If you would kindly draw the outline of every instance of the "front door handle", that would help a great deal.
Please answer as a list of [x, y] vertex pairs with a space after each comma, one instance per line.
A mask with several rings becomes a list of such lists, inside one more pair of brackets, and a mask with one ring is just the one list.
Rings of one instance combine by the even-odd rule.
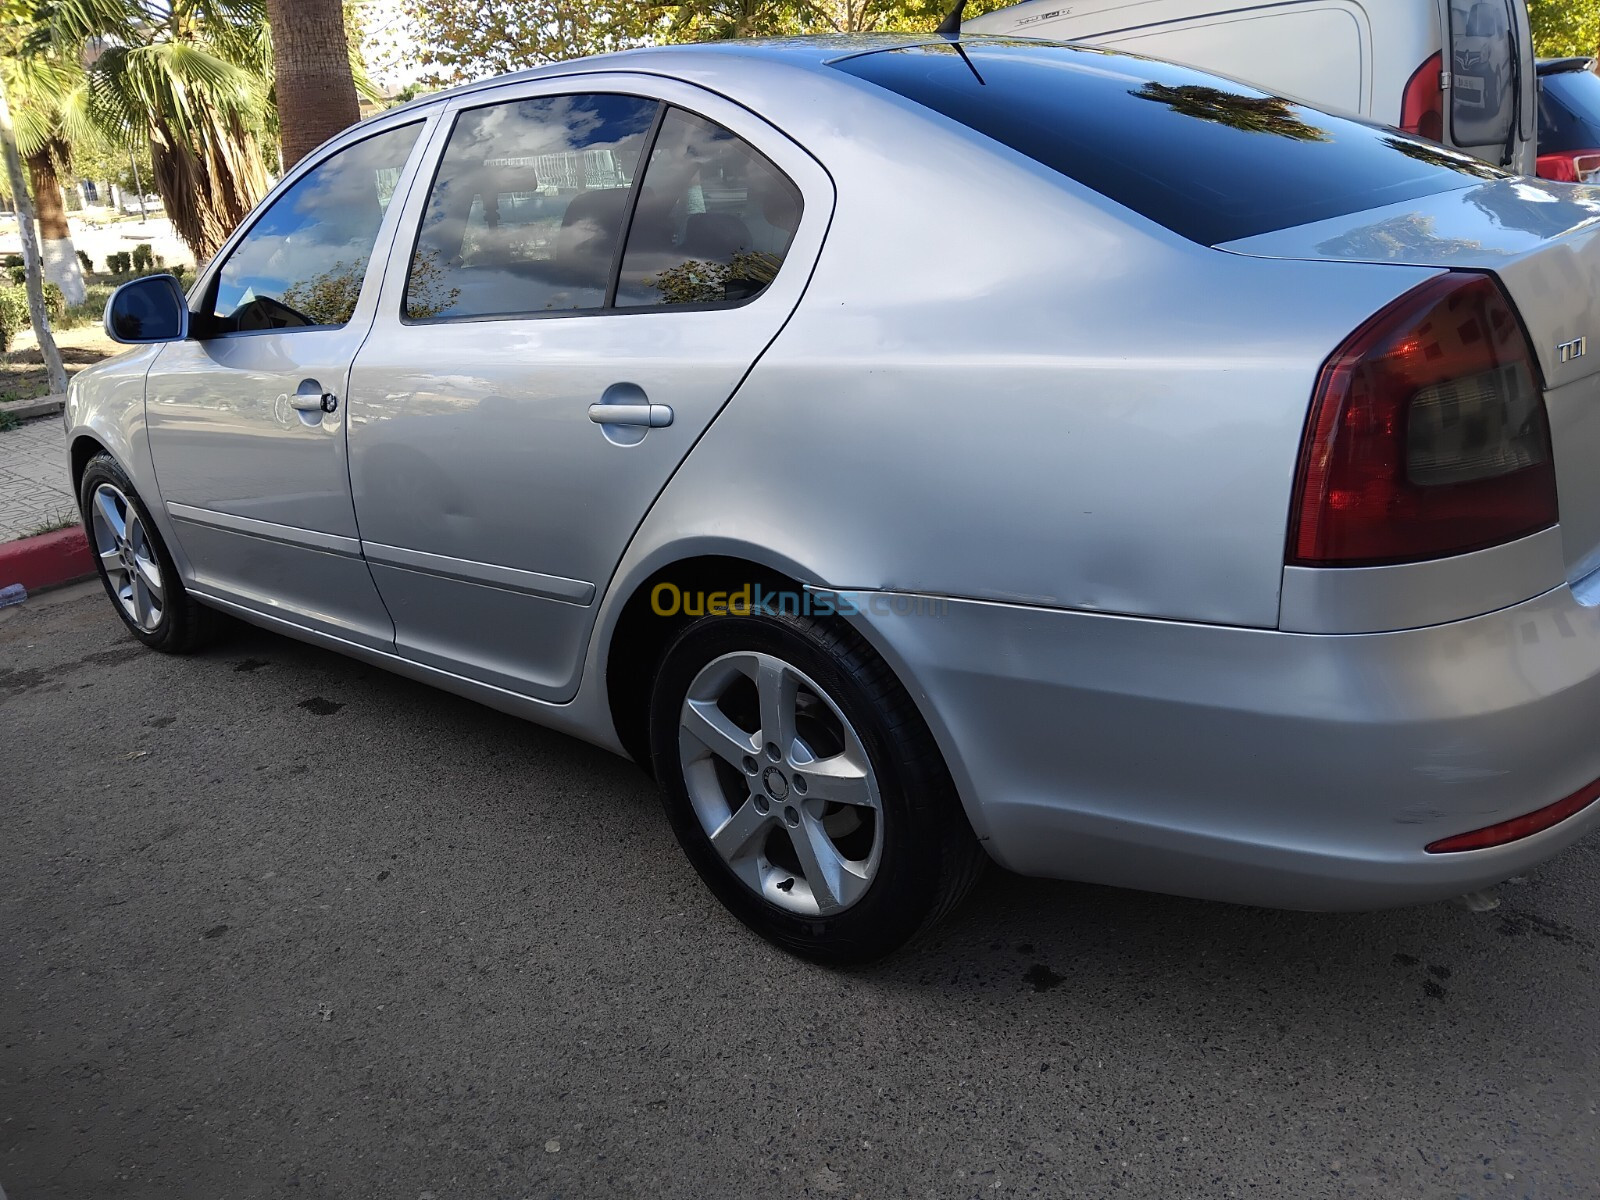
[[319, 383], [313, 380], [305, 380], [289, 399], [290, 406], [298, 412], [332, 414], [338, 409], [338, 398], [335, 394], [323, 391]]
[[596, 424], [635, 426], [649, 428], [662, 428], [672, 424], [674, 417], [673, 409], [668, 405], [653, 403], [595, 403], [588, 408], [589, 419]]

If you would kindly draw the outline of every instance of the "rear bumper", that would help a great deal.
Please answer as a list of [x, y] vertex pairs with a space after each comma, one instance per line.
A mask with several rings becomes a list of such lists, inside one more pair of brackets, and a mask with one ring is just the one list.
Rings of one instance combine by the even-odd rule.
[[1492, 884], [1546, 860], [1600, 824], [1600, 803], [1543, 832], [1503, 847], [1446, 855], [1428, 854], [1426, 844], [1542, 808], [1600, 777], [1600, 613], [1562, 586], [1517, 606], [1452, 624], [1382, 634], [1316, 635], [1206, 626], [967, 601], [864, 606], [859, 621], [918, 699], [947, 757], [974, 827], [996, 861], [1018, 872], [1276, 907], [1319, 909], [1373, 908], [1439, 899]]

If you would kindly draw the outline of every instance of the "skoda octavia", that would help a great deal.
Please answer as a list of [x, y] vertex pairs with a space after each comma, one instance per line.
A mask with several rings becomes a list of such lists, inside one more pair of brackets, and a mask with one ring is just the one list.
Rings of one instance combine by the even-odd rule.
[[655, 774], [679, 842], [712, 891], [745, 923], [794, 952], [839, 962], [887, 953], [955, 903], [987, 859], [1021, 872], [1256, 904], [1333, 910], [1428, 901], [1488, 885], [1547, 859], [1600, 821], [1600, 190], [1513, 177], [1441, 147], [1170, 64], [1100, 50], [957, 35], [649, 49], [544, 68], [443, 93], [351, 128], [294, 168], [183, 295], [167, 276], [127, 284], [107, 306], [110, 333], [138, 348], [76, 377], [66, 413], [72, 475], [111, 601], [134, 636], [158, 651], [197, 647], [218, 611], [378, 664], [630, 755]]

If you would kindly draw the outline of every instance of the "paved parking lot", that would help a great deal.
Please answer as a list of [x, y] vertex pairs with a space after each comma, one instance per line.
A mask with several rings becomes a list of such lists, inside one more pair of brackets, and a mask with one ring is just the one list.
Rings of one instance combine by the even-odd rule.
[[198, 1196], [460, 1198], [688, 1196], [1593, 1197], [1600, 1193], [1597, 849], [1593, 840], [1503, 891], [1492, 913], [1442, 905], [1374, 915], [1301, 916], [992, 875], [934, 937], [874, 969], [831, 973], [790, 960], [749, 936], [711, 901], [678, 853], [646, 781], [629, 763], [463, 701], [277, 636], [243, 630], [201, 657], [180, 661], [145, 652], [126, 636], [99, 595], [79, 588], [0, 615], [0, 1181], [10, 1199]]

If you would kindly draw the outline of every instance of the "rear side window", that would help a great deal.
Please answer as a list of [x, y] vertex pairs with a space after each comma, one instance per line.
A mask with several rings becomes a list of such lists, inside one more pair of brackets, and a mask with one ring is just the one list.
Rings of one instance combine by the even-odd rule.
[[1547, 75], [1540, 79], [1540, 123], [1538, 146], [1539, 154], [1600, 151], [1600, 79], [1591, 70], [1582, 69]]
[[803, 203], [799, 190], [767, 158], [733, 133], [695, 114], [673, 108], [667, 112], [649, 160], [628, 238], [616, 295], [618, 307], [730, 303], [754, 298], [776, 277], [799, 223]]
[[574, 95], [523, 100], [466, 111], [457, 119], [435, 178], [410, 267], [404, 315], [411, 320], [476, 317], [604, 308], [633, 184], [660, 105], [656, 101], [621, 95]]
[[1385, 128], [1326, 114], [1241, 84], [1179, 66], [1091, 48], [1026, 41], [985, 40], [899, 48], [836, 61], [835, 68], [896, 93], [981, 133], [1193, 241], [1212, 245], [1464, 187], [1505, 174], [1479, 161]]

